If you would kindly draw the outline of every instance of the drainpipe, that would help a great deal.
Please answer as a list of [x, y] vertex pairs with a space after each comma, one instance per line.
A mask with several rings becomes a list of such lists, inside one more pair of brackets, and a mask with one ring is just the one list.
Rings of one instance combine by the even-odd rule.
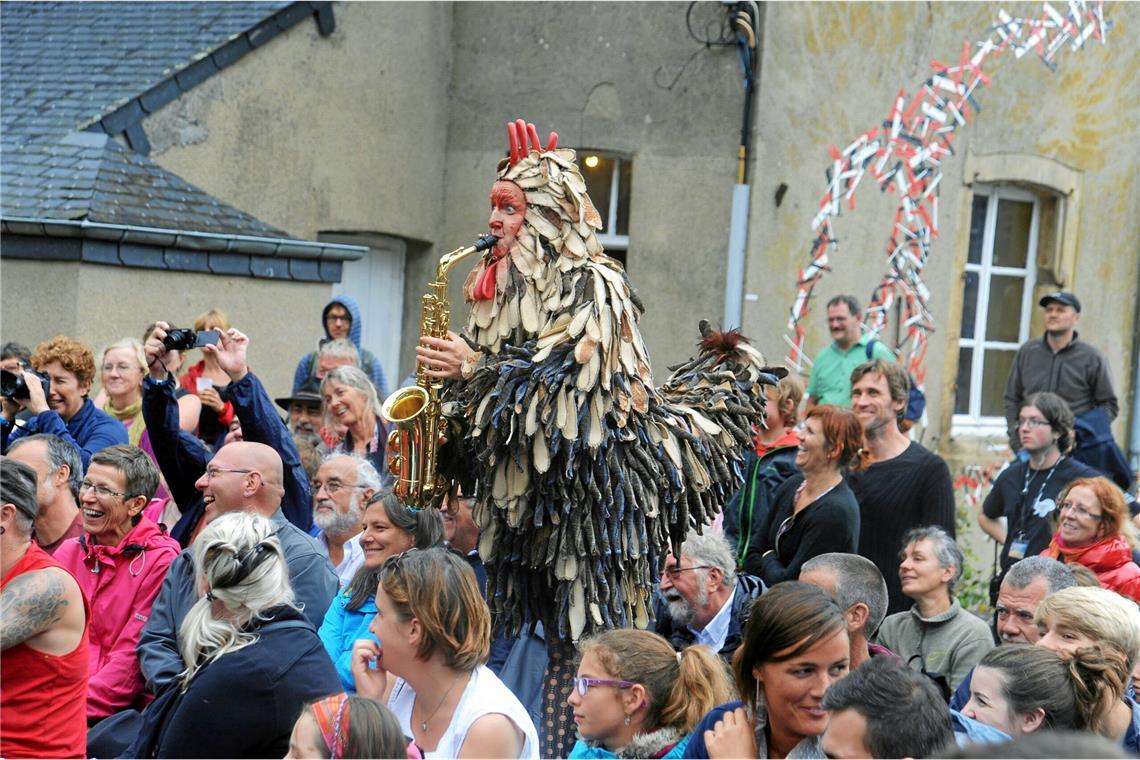
[[[1129, 462], [1134, 475], [1140, 472], [1140, 299], [1137, 299], [1134, 314], [1132, 346], [1132, 389], [1130, 410], [1131, 416], [1131, 428], [1129, 438]], [[1136, 292], [1140, 293], [1140, 273], [1138, 273], [1138, 287]], [[1132, 490], [1135, 494], [1136, 486], [1134, 482]]]
[[759, 64], [759, 42], [762, 31], [762, 16], [759, 5], [754, 2], [734, 3], [728, 10], [730, 22], [736, 33], [736, 43], [743, 75], [745, 95], [743, 110], [740, 141], [738, 148], [737, 180], [733, 187], [727, 258], [723, 330], [729, 330], [742, 327], [742, 319], [750, 193], [748, 181], [748, 168], [752, 138], [753, 103]]

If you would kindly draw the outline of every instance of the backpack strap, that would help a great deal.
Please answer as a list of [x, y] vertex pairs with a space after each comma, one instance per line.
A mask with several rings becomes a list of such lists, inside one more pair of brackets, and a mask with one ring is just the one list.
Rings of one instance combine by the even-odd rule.
[[874, 346], [879, 340], [873, 337], [866, 345], [866, 357], [868, 361], [873, 360], [873, 350]]

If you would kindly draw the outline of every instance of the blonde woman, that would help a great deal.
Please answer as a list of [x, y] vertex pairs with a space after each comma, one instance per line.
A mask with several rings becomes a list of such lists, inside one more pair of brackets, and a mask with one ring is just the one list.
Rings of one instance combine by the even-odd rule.
[[200, 596], [181, 623], [178, 640], [186, 670], [161, 693], [143, 715], [143, 727], [126, 757], [283, 757], [287, 752], [294, 723], [306, 702], [341, 691], [339, 679], [313, 627], [296, 607], [282, 548], [272, 523], [266, 518], [243, 512], [221, 515], [206, 528], [194, 544], [194, 565]]

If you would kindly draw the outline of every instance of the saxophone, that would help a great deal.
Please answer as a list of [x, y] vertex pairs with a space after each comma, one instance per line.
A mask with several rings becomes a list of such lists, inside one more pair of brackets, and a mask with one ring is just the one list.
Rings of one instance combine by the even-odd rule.
[[[441, 396], [444, 381], [426, 376], [424, 365], [417, 362], [416, 385], [399, 389], [388, 396], [382, 407], [381, 416], [394, 426], [387, 439], [387, 465], [395, 480], [392, 491], [405, 506], [417, 509], [436, 505], [449, 486], [439, 473], [438, 463], [439, 443], [444, 430]], [[497, 239], [488, 233], [479, 238], [474, 245], [449, 252], [440, 259], [434, 281], [429, 284], [429, 292], [423, 296], [420, 335], [446, 339], [449, 327], [448, 274], [451, 267], [471, 254], [492, 248]]]

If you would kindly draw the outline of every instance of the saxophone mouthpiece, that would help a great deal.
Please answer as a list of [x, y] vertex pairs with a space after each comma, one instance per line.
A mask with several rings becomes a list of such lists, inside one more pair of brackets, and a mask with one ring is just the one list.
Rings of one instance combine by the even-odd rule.
[[484, 251], [493, 247], [497, 243], [497, 238], [493, 235], [488, 233], [479, 237], [476, 241], [473, 247], [474, 247], [476, 251]]

